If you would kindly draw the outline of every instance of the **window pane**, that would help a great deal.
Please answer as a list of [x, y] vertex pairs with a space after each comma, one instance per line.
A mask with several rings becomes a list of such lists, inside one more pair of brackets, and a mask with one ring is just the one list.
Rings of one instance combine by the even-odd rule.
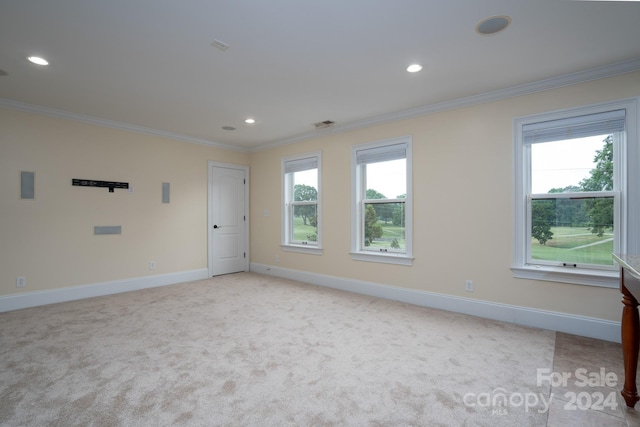
[[[613, 189], [613, 167], [612, 146], [613, 139], [611, 135], [599, 135], [601, 136], [531, 144], [531, 190], [533, 194], [585, 191], [600, 191]], [[597, 174], [591, 173], [596, 170]]]
[[364, 234], [364, 245], [366, 249], [387, 252], [405, 252], [405, 204], [401, 202], [399, 203], [365, 203]]
[[614, 213], [614, 197], [593, 197], [581, 199], [532, 199], [531, 204], [531, 260], [539, 260], [552, 261], [571, 264], [594, 264], [612, 266], [613, 262], [611, 255], [614, 245], [613, 223]]
[[316, 169], [304, 170], [306, 171], [294, 172], [293, 175], [294, 192], [293, 199], [295, 201], [313, 201], [317, 200], [317, 184], [318, 170]]
[[[406, 171], [406, 159], [399, 159], [397, 160], [387, 161], [383, 162], [366, 164], [365, 175], [367, 195], [366, 198], [385, 199], [389, 199], [400, 198], [406, 196], [406, 182], [407, 178]], [[375, 197], [370, 197], [372, 193], [368, 190], [373, 190], [377, 196]]]
[[292, 210], [292, 223], [291, 230], [292, 232], [291, 241], [300, 242], [308, 242], [308, 244], [316, 244], [317, 240], [317, 204], [306, 204], [304, 205], [293, 205]]

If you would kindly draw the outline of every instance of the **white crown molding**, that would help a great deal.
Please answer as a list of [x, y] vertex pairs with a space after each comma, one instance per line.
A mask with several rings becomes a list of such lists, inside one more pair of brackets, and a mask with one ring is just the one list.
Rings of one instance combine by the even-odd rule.
[[4, 296], [0, 296], [0, 312], [3, 312], [51, 304], [127, 292], [205, 279], [209, 277], [207, 269], [201, 269], [149, 276], [92, 284], [75, 286], [43, 291], [28, 292]]
[[627, 61], [598, 67], [508, 88], [493, 91], [398, 112], [356, 121], [344, 124], [338, 124], [326, 130], [307, 133], [283, 140], [272, 142], [250, 150], [251, 151], [260, 151], [283, 145], [289, 145], [329, 134], [336, 134], [389, 122], [442, 112], [480, 104], [488, 103], [549, 90], [628, 73], [640, 70], [640, 57]]
[[194, 144], [211, 146], [224, 149], [237, 151], [248, 152], [246, 148], [218, 143], [203, 139], [195, 138], [184, 135], [126, 123], [108, 120], [86, 115], [41, 106], [0, 98], [0, 107], [4, 107], [25, 112], [41, 114], [52, 117], [77, 121], [107, 127], [135, 132], [157, 136]]
[[360, 294], [426, 307], [438, 309], [531, 327], [561, 332], [620, 343], [620, 322], [577, 315], [493, 302], [413, 289], [403, 288], [390, 285], [283, 268], [275, 266], [255, 263], [251, 263], [250, 271], [256, 273], [294, 280], [314, 285], [327, 287]]

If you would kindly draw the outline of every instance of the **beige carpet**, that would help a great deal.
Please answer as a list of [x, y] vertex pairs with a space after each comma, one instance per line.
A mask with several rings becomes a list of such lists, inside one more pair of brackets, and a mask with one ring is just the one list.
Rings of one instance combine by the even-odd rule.
[[[522, 399], [549, 398], [549, 385], [536, 386], [537, 368], [552, 368], [555, 333], [419, 307], [248, 273], [241, 273], [201, 281], [5, 313], [0, 313], [0, 424], [10, 426], [158, 426], [181, 425], [210, 426], [500, 426], [546, 425], [547, 415], [543, 402], [528, 408]], [[498, 398], [500, 394], [508, 397], [505, 407]]]

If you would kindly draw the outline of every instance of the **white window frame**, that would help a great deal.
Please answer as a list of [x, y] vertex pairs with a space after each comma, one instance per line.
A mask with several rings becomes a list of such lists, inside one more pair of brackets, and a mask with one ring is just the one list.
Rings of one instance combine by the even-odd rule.
[[[285, 251], [311, 254], [316, 255], [322, 255], [323, 251], [322, 244], [322, 192], [321, 187], [322, 177], [321, 173], [322, 169], [322, 160], [321, 151], [316, 151], [308, 153], [284, 157], [281, 159], [282, 195], [282, 223], [281, 248]], [[315, 203], [311, 202], [295, 202], [292, 200], [293, 196], [293, 184], [292, 173], [287, 173], [287, 164], [297, 164], [307, 165], [311, 162], [315, 162], [317, 165], [318, 182], [317, 187], [317, 199]], [[317, 241], [304, 243], [292, 241], [292, 211], [294, 205], [303, 205], [306, 204], [316, 204], [317, 210]], [[312, 168], [300, 169], [296, 171], [308, 170]]]
[[[638, 97], [599, 104], [561, 110], [514, 119], [514, 236], [514, 247], [512, 269], [514, 277], [595, 286], [615, 288], [619, 287], [619, 269], [584, 266], [580, 268], [560, 266], [542, 262], [532, 263], [529, 257], [529, 248], [531, 236], [529, 212], [526, 205], [537, 195], [531, 195], [530, 144], [524, 143], [523, 128], [533, 124], [625, 109], [625, 136], [614, 142], [614, 163], [616, 167], [614, 181], [617, 185], [613, 192], [607, 192], [616, 198], [614, 204], [617, 208], [614, 214], [618, 224], [614, 228], [615, 238], [614, 251], [622, 253], [640, 253], [640, 223], [630, 219], [636, 217], [640, 211], [640, 157], [638, 127]], [[587, 196], [601, 196], [600, 192], [583, 194]], [[545, 196], [562, 197], [562, 194]]]
[[[384, 140], [352, 146], [351, 167], [351, 189], [352, 193], [351, 224], [351, 250], [350, 254], [353, 260], [403, 265], [413, 265], [413, 229], [412, 225], [413, 201], [412, 183], [413, 179], [412, 168], [412, 136], [403, 136]], [[366, 191], [362, 168], [358, 163], [357, 156], [358, 151], [392, 146], [403, 144], [406, 149], [406, 199], [385, 199], [385, 202], [401, 201], [405, 203], [405, 253], [389, 252], [377, 252], [364, 249], [364, 201], [366, 197]]]

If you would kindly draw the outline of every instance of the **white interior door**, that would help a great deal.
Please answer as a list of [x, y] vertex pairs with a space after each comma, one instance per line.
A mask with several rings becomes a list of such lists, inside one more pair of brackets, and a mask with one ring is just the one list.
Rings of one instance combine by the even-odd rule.
[[236, 168], [223, 166], [211, 163], [209, 173], [209, 270], [210, 276], [220, 275], [248, 270], [247, 247], [246, 237], [247, 233], [246, 226], [247, 222], [246, 213], [246, 181], [247, 169], [240, 167]]

